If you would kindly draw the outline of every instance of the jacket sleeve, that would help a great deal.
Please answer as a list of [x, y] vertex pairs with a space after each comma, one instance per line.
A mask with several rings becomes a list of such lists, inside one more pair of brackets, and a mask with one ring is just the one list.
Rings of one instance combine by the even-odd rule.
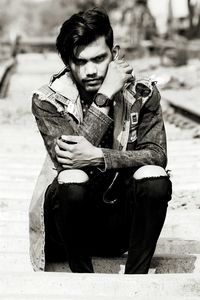
[[39, 130], [42, 136], [45, 145], [48, 152], [56, 167], [59, 167], [56, 159], [55, 150], [56, 141], [62, 134], [69, 135], [79, 135], [83, 136], [94, 145], [98, 146], [104, 134], [113, 120], [108, 116], [104, 114], [97, 109], [95, 107], [91, 106], [86, 115], [82, 123], [78, 125], [75, 121], [72, 116], [67, 113], [62, 113], [58, 111], [58, 109], [44, 98], [41, 98], [41, 95], [37, 93], [34, 93], [32, 99], [32, 112], [35, 117], [37, 124]]
[[131, 168], [140, 167], [144, 165], [157, 165], [165, 168], [167, 163], [166, 136], [166, 134], [163, 120], [162, 111], [160, 104], [160, 95], [156, 88], [156, 91], [146, 104], [142, 109], [140, 114], [138, 130], [137, 131], [137, 140], [133, 150], [129, 150], [129, 146], [126, 151], [121, 151], [109, 149], [103, 149], [104, 158], [105, 162], [105, 169], [112, 169]]

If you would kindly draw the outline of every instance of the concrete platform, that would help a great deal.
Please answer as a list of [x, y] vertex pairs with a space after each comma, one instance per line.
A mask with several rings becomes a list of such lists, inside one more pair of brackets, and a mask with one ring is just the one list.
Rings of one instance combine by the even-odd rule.
[[7, 272], [1, 274], [1, 282], [0, 299], [62, 299], [62, 297], [68, 300], [71, 299], [103, 299], [160, 299], [158, 300], [167, 299], [198, 299], [200, 296], [200, 274], [186, 274], [178, 276], [174, 274], [146, 275], [119, 275], [97, 274], [78, 274], [56, 273], [5, 273]]

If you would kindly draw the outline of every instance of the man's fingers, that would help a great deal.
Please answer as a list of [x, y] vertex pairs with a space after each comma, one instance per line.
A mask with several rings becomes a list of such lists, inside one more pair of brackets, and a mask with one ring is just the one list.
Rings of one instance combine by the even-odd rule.
[[131, 68], [133, 67], [127, 66], [125, 69], [124, 67], [124, 71], [128, 74], [132, 74], [133, 69]]
[[126, 74], [125, 79], [126, 77], [126, 82], [134, 80], [134, 76], [133, 78], [132, 74]]
[[132, 66], [131, 66], [126, 62], [121, 62], [123, 61], [119, 62], [118, 61], [118, 65], [121, 70], [126, 73], [130, 73], [129, 74], [133, 72], [133, 70]]
[[65, 152], [67, 151], [65, 150], [66, 151], [61, 150], [60, 142], [59, 145], [57, 142], [57, 145], [55, 147], [55, 151], [57, 156], [58, 156], [64, 155], [64, 151]]
[[69, 159], [58, 157], [57, 156], [57, 160], [60, 164], [64, 165], [63, 164], [71, 166], [73, 165], [73, 162]]
[[78, 136], [66, 135], [62, 135], [61, 137], [63, 141], [67, 142], [65, 143], [69, 142], [74, 143], [78, 143], [83, 137], [82, 136]]
[[125, 67], [130, 66], [128, 62], [123, 60], [117, 60], [116, 63], [121, 67]]
[[124, 50], [123, 52], [121, 48], [120, 51], [118, 53], [117, 58], [116, 56], [115, 61], [120, 60], [124, 60], [125, 56]]
[[72, 151], [73, 149], [73, 145], [71, 144], [66, 143], [68, 142], [63, 141], [60, 139], [57, 140], [57, 145], [58, 145], [60, 149], [62, 149], [66, 151]]
[[63, 158], [67, 158], [71, 159], [72, 155], [73, 154], [69, 151], [65, 150], [61, 150], [58, 146], [57, 144], [55, 147], [55, 150], [57, 157]]
[[129, 64], [125, 61], [121, 64], [122, 68], [123, 66], [124, 68], [129, 66], [130, 68], [130, 64]]
[[116, 64], [120, 65], [120, 66], [124, 64], [126, 62], [122, 59], [118, 59], [114, 61]]
[[61, 166], [65, 169], [73, 169], [74, 168], [73, 165], [64, 164]]
[[56, 154], [58, 154], [60, 150], [59, 146], [57, 145], [56, 144], [55, 149]]

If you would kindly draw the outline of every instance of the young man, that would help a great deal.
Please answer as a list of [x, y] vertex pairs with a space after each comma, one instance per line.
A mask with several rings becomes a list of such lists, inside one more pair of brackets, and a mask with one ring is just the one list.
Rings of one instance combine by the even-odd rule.
[[164, 169], [167, 161], [166, 152], [166, 139], [160, 103], [160, 96], [154, 82], [147, 78], [138, 79], [134, 78], [131, 67], [120, 55], [119, 46], [113, 46], [113, 32], [107, 15], [103, 10], [96, 8], [74, 15], [62, 25], [57, 41], [57, 49], [66, 67], [63, 71], [53, 77], [49, 85], [43, 86], [33, 94], [33, 104], [32, 109], [47, 150], [47, 157], [36, 186], [30, 208], [30, 248], [32, 262], [35, 270], [45, 270], [46, 261], [68, 261], [70, 267], [73, 272], [94, 272], [91, 259], [92, 256], [106, 256], [121, 255], [128, 250], [128, 257], [125, 270], [125, 274], [147, 273], [165, 217], [168, 203], [171, 197], [171, 183]]

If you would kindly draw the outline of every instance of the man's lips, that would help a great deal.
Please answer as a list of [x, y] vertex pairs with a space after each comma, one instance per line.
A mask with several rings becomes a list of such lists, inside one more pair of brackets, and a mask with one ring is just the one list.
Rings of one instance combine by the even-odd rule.
[[102, 82], [102, 78], [94, 78], [96, 79], [91, 79], [83, 80], [83, 82], [87, 84], [91, 84], [94, 85], [99, 83]]

